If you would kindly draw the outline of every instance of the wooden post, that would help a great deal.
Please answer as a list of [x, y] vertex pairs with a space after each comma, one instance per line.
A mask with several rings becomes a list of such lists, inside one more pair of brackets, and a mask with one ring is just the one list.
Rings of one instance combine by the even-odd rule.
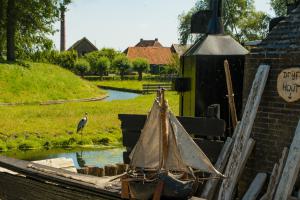
[[99, 177], [103, 177], [104, 175], [104, 169], [102, 168], [97, 167], [96, 170], [96, 175]]
[[[168, 148], [169, 150], [168, 143], [168, 133], [167, 118], [167, 114], [168, 106], [167, 102], [165, 98], [165, 93], [164, 89], [161, 89], [161, 125], [162, 129], [163, 143], [163, 160], [162, 165], [164, 165], [166, 163], [163, 163], [167, 160], [168, 154]], [[160, 166], [162, 167], [164, 166]]]
[[229, 108], [232, 121], [233, 128], [235, 129], [238, 121], [237, 118], [235, 103], [234, 97], [234, 93], [233, 89], [231, 76], [230, 71], [229, 64], [227, 60], [224, 61], [224, 66], [226, 78], [227, 87], [228, 95]]
[[294, 138], [292, 144], [291, 144], [288, 156], [282, 175], [277, 189], [274, 198], [274, 200], [279, 200], [288, 199], [289, 196], [291, 196], [292, 191], [297, 178], [299, 173], [300, 165], [300, 120], [296, 129]]
[[117, 168], [117, 173], [118, 175], [123, 173], [127, 171], [128, 165], [127, 164], [119, 163], [118, 163], [116, 164]]
[[[246, 163], [245, 157], [252, 149], [248, 146], [250, 141], [249, 140], [253, 125], [260, 102], [265, 86], [269, 72], [270, 66], [266, 65], [260, 65], [256, 74], [245, 108], [241, 122], [237, 129], [235, 129], [233, 137], [235, 139], [232, 153], [231, 154], [226, 168], [225, 175], [228, 178], [223, 180], [221, 186], [218, 197], [219, 200], [231, 200], [237, 181], [244, 164]], [[242, 159], [245, 163], [241, 164]]]
[[104, 167], [105, 175], [106, 176], [113, 176], [117, 175], [117, 167], [114, 165], [107, 165]]
[[129, 183], [126, 179], [127, 177], [125, 176], [121, 178], [121, 198], [124, 199], [130, 199], [130, 194]]
[[283, 168], [287, 158], [288, 148], [285, 147], [282, 153], [281, 159], [279, 160], [279, 164], [276, 163], [274, 166], [270, 179], [269, 184], [267, 190], [267, 191], [261, 199], [262, 200], [274, 199], [273, 198], [279, 183], [281, 176]]
[[257, 175], [251, 184], [248, 190], [244, 196], [242, 200], [256, 200], [262, 189], [264, 185], [267, 178], [267, 174], [265, 173], [258, 173]]
[[156, 187], [155, 191], [154, 192], [152, 200], [160, 200], [161, 199], [161, 195], [163, 190], [164, 182], [162, 181], [160, 181]]

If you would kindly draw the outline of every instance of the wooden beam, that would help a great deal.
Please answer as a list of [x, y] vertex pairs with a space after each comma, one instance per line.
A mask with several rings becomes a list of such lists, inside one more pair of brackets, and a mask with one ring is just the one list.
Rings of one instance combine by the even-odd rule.
[[235, 103], [234, 94], [232, 83], [232, 81], [231, 77], [229, 64], [227, 60], [224, 61], [224, 66], [226, 78], [227, 88], [228, 94], [227, 98], [228, 97], [229, 108], [232, 121], [233, 128], [235, 129], [238, 122], [237, 116]]
[[[224, 136], [226, 125], [225, 121], [221, 119], [208, 118], [196, 117], [176, 117], [187, 131], [189, 133], [199, 137], [204, 136]], [[138, 134], [140, 134], [141, 129], [143, 128], [146, 120], [146, 115], [121, 114], [120, 114], [119, 113], [119, 118], [121, 121], [121, 126], [123, 137], [126, 137], [131, 138], [131, 133]], [[126, 138], [125, 140], [130, 140]]]
[[257, 175], [251, 184], [249, 188], [244, 196], [242, 200], [256, 200], [262, 189], [265, 183], [267, 178], [267, 174], [265, 173], [258, 173]]
[[286, 199], [290, 196], [291, 196], [293, 188], [299, 173], [300, 165], [300, 120], [296, 129], [294, 138], [292, 144], [291, 144], [288, 156], [279, 184], [274, 197], [274, 200], [279, 200]]
[[[223, 172], [225, 168], [229, 157], [232, 150], [233, 142], [232, 138], [228, 137], [222, 149], [217, 161], [215, 165], [215, 167], [219, 172], [223, 173]], [[200, 196], [203, 198], [210, 200], [214, 198], [213, 197], [217, 188], [217, 186], [220, 181], [219, 179], [209, 179], [206, 183], [204, 188]]]
[[260, 65], [256, 74], [245, 108], [242, 119], [239, 126], [235, 129], [233, 137], [235, 139], [232, 153], [230, 156], [229, 161], [226, 168], [225, 175], [228, 178], [223, 180], [221, 186], [218, 197], [219, 200], [228, 200], [232, 199], [232, 196], [239, 176], [243, 167], [241, 164], [242, 159], [245, 163], [246, 159], [245, 155], [250, 152], [249, 141], [250, 136], [255, 118], [267, 80], [268, 75], [270, 66], [266, 65]]

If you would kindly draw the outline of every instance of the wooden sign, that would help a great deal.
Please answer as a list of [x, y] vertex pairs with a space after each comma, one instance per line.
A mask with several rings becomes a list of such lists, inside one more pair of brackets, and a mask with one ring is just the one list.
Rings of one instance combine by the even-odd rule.
[[284, 70], [278, 75], [277, 84], [277, 90], [279, 94], [285, 101], [290, 102], [294, 102], [299, 100], [300, 98], [300, 68], [298, 67], [294, 68], [289, 68]]

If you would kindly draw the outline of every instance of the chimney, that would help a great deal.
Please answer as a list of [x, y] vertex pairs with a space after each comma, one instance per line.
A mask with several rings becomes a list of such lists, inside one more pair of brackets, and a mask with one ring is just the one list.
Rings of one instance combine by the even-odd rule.
[[141, 37], [140, 42], [143, 42], [143, 38], [142, 39]]
[[158, 38], [155, 38], [155, 41], [158, 42]]
[[66, 47], [65, 49], [66, 44], [65, 35], [66, 37], [65, 32], [65, 10], [64, 6], [61, 5], [61, 10], [60, 8], [61, 14], [61, 23], [60, 38], [60, 49], [61, 53], [63, 51], [65, 51]]
[[223, 9], [222, 0], [211, 0], [210, 3], [210, 9], [212, 12], [212, 16], [209, 22], [208, 27], [208, 34], [224, 34], [224, 29], [222, 17], [223, 17]]

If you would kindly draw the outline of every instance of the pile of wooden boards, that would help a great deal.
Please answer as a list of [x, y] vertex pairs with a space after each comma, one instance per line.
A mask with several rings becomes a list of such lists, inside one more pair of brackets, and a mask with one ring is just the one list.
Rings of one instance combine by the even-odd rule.
[[[226, 178], [222, 180], [211, 177], [206, 183], [201, 193], [200, 197], [209, 200], [215, 199], [222, 200], [230, 200], [234, 199], [237, 183], [242, 173], [248, 158], [252, 152], [255, 142], [250, 136], [259, 105], [267, 80], [270, 66], [266, 65], [260, 65], [253, 83], [244, 111], [242, 119], [237, 125], [232, 138], [227, 138], [220, 155], [215, 165], [216, 168], [226, 176]], [[274, 166], [273, 171], [266, 187], [267, 173], [258, 173], [243, 197], [242, 200], [253, 200], [257, 199], [266, 200], [296, 200], [297, 197], [291, 197], [300, 167], [300, 120], [295, 133], [294, 139], [289, 150], [288, 148], [284, 148], [281, 158]], [[263, 196], [261, 194], [264, 187], [267, 188]], [[300, 194], [298, 198], [300, 200]]]
[[[261, 65], [258, 69], [257, 73], [255, 78], [247, 101], [242, 119], [237, 125], [232, 138], [227, 138], [227, 140], [216, 163], [215, 167], [227, 177], [221, 181], [217, 179], [213, 179], [213, 177], [207, 181], [201, 195], [202, 198], [211, 199], [217, 198], [219, 200], [232, 200], [236, 186], [239, 178], [251, 153], [254, 146], [255, 142], [250, 136], [258, 108], [266, 83], [270, 67], [271, 66], [265, 65]], [[218, 192], [217, 188], [219, 184], [221, 184]]]

